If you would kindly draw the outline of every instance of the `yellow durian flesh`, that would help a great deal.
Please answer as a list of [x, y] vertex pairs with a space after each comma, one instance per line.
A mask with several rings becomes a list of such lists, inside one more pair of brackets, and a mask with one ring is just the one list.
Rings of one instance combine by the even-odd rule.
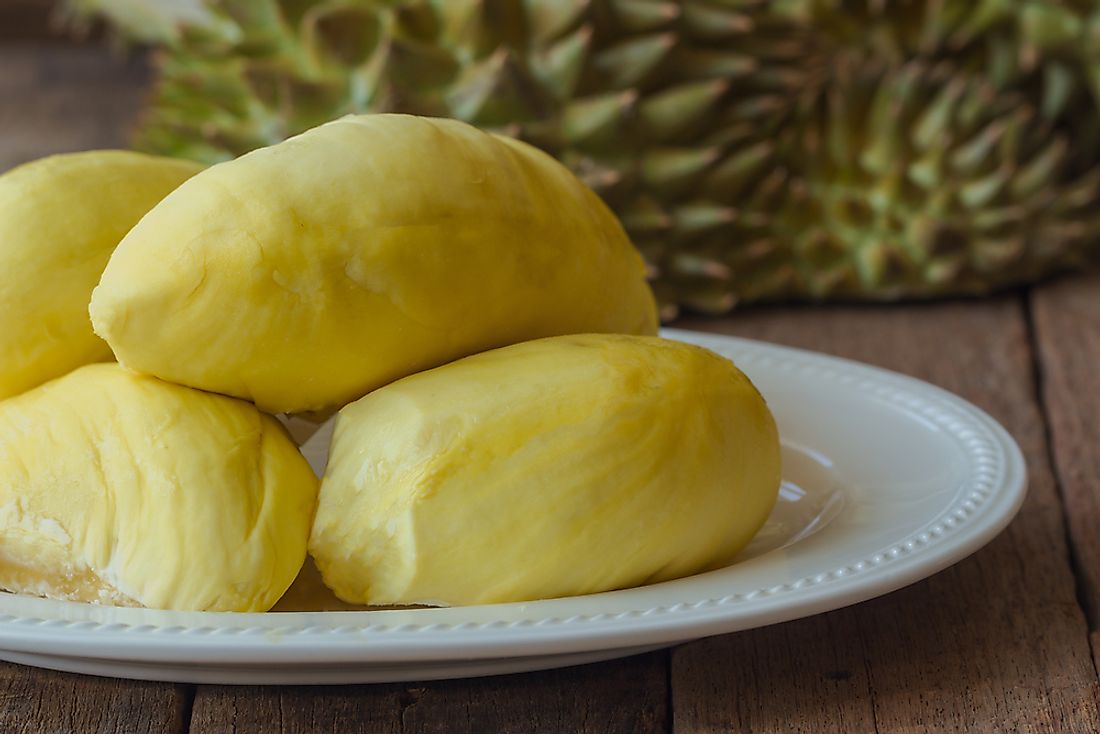
[[308, 412], [337, 408], [395, 379], [480, 351], [538, 337], [577, 332], [656, 333], [656, 310], [641, 260], [608, 208], [563, 166], [530, 146], [482, 132], [460, 122], [400, 115], [368, 115], [339, 119], [279, 144], [209, 168], [171, 194], [128, 234], [113, 256], [91, 301], [93, 325], [125, 366], [174, 382], [248, 399], [270, 412]]
[[114, 248], [132, 226], [163, 197], [203, 167], [195, 163], [122, 151], [93, 151], [52, 156], [17, 167], [0, 176], [0, 399], [17, 394], [88, 363], [111, 360], [111, 349], [93, 333], [88, 314], [88, 301]]
[[581, 335], [541, 339], [480, 354], [393, 383], [344, 408], [339, 415], [309, 546], [326, 582], [344, 601], [375, 604], [472, 604], [518, 601], [591, 593], [680, 577], [727, 563], [761, 527], [777, 498], [780, 464], [776, 425], [761, 395], [732, 363], [702, 348], [652, 337]]
[[245, 402], [135, 375], [114, 364], [94, 364], [0, 403], [0, 589], [64, 599], [177, 610], [265, 611], [278, 600], [302, 567], [317, 491], [317, 478], [278, 422]]

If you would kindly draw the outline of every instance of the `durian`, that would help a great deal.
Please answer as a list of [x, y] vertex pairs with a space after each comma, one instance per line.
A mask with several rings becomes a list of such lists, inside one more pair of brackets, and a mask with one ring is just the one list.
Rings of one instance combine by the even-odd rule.
[[0, 400], [25, 391], [87, 363], [111, 360], [111, 349], [93, 333], [87, 310], [89, 298], [112, 252], [124, 235], [155, 203], [203, 167], [191, 162], [124, 151], [92, 151], [52, 156], [25, 164], [0, 175]]
[[475, 355], [392, 383], [345, 407], [338, 416], [309, 547], [327, 585], [346, 602], [376, 604], [482, 604], [585, 594], [677, 578], [727, 564], [761, 527], [776, 501], [781, 476], [777, 427], [761, 395], [730, 361], [699, 347], [653, 337], [614, 335], [574, 335], [535, 340]]
[[[401, 111], [458, 118], [535, 143], [564, 161], [610, 203], [647, 259], [667, 319], [681, 306], [720, 313], [739, 301], [820, 298], [878, 299], [980, 292], [1030, 280], [1089, 257], [1095, 249], [1094, 225], [1081, 211], [1097, 201], [1090, 183], [1100, 161], [1098, 0], [897, 0], [398, 0], [383, 2], [348, 0], [212, 0], [151, 26], [165, 47], [159, 63], [160, 82], [136, 143], [147, 150], [210, 161], [232, 157], [351, 111]], [[1027, 118], [1026, 145], [1006, 154], [971, 137], [982, 127], [952, 117], [920, 151], [902, 125], [875, 123], [898, 136], [891, 144], [899, 171], [928, 168], [928, 158], [966, 148], [991, 157], [970, 162], [973, 170], [1008, 165], [1000, 174], [1009, 180], [992, 200], [968, 205], [980, 222], [960, 228], [958, 217], [940, 220], [940, 203], [917, 204], [902, 190], [883, 185], [882, 171], [865, 170], [859, 155], [836, 151], [820, 158], [828, 140], [839, 135], [857, 150], [884, 143], [856, 102], [844, 103], [855, 122], [850, 129], [827, 109], [850, 92], [863, 101], [890, 96], [893, 84], [920, 67], [920, 93], [895, 100], [909, 119], [937, 114], [934, 102], [965, 88], [1011, 119]], [[990, 260], [989, 223], [1033, 210], [1038, 189], [1058, 205], [1045, 212], [1041, 247], [1027, 233]], [[111, 0], [74, 0], [80, 7], [101, 7], [126, 29], [125, 5]], [[863, 227], [860, 212], [889, 210], [890, 224]], [[928, 229], [951, 233], [928, 240]], [[851, 74], [866, 62], [867, 74]]]
[[0, 589], [76, 601], [179, 610], [267, 611], [290, 585], [304, 562], [309, 527], [317, 495], [317, 477], [278, 422], [245, 402], [135, 375], [114, 364], [93, 364], [0, 403]]
[[1080, 265], [1100, 235], [1100, 167], [1085, 171], [1051, 187], [1050, 178], [1074, 167], [1072, 141], [1045, 128], [1040, 111], [1014, 93], [1000, 93], [985, 79], [960, 73], [950, 65], [912, 61], [899, 68], [854, 60], [835, 69], [836, 79], [824, 93], [804, 100], [798, 119], [778, 133], [775, 144], [803, 155], [802, 165], [772, 169], [755, 187], [737, 189], [742, 214], [731, 226], [735, 239], [752, 245], [730, 249], [728, 233], [696, 239], [668, 255], [671, 271], [681, 278], [690, 303], [700, 310], [718, 312], [728, 305], [728, 281], [738, 280], [737, 291], [750, 299], [773, 297], [874, 297], [933, 296], [949, 292], [977, 293]]
[[251, 400], [267, 412], [321, 412], [338, 408], [393, 380], [473, 353], [537, 337], [580, 332], [656, 333], [657, 313], [641, 259], [604, 203], [557, 161], [531, 146], [454, 121], [390, 114], [347, 117], [199, 173], [156, 206], [119, 244], [91, 298], [91, 322], [124, 366], [178, 383]]

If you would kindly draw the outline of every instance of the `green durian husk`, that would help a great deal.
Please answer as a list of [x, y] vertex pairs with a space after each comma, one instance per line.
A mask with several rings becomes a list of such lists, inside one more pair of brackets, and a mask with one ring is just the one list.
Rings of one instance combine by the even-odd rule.
[[715, 314], [755, 301], [840, 299], [885, 300], [985, 293], [1082, 265], [1092, 257], [1098, 237], [1100, 148], [1100, 3], [1096, 0], [896, 0], [210, 0], [179, 4], [150, 0], [135, 5], [161, 16], [157, 23], [128, 21], [116, 0], [72, 0], [86, 9], [103, 8], [124, 33], [128, 24], [157, 29], [159, 82], [135, 140], [141, 149], [213, 162], [271, 143], [345, 113], [394, 110], [456, 118], [532, 142], [565, 162], [614, 208], [647, 260], [666, 320], [683, 308]]

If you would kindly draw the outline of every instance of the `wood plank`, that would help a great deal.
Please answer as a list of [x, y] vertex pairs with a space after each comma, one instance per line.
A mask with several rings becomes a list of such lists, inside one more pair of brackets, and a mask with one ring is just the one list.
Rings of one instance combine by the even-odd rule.
[[[1100, 510], [1100, 381], [1097, 370], [1100, 359], [1100, 272], [1062, 280], [1034, 290], [1032, 300], [1033, 318], [1039, 355], [1042, 391], [1049, 422], [1052, 453], [1063, 497], [1081, 596], [1093, 632], [1100, 630]], [[1100, 668], [1100, 646], [1094, 643], [1093, 653]]]
[[743, 732], [869, 732], [875, 730], [874, 709], [859, 631], [851, 614], [829, 613], [798, 622], [740, 634], [727, 635], [683, 646], [672, 651], [673, 732]]
[[0, 172], [20, 163], [54, 153], [99, 148], [128, 147], [129, 131], [137, 118], [148, 83], [148, 73], [141, 57], [123, 58], [104, 49], [91, 46], [70, 47], [27, 44], [6, 44], [0, 47], [0, 105]]
[[97, 732], [103, 734], [168, 734], [185, 731], [190, 699], [189, 686], [119, 680], [41, 670], [0, 662], [0, 730], [6, 734], [54, 734], [60, 732]]
[[60, 40], [55, 12], [55, 3], [48, 0], [3, 0], [0, 4], [0, 42], [8, 42], [12, 40]]
[[643, 734], [667, 731], [667, 652], [657, 652], [622, 660], [551, 671], [476, 679], [365, 686], [319, 687], [230, 687], [200, 686], [194, 704], [191, 734], [220, 734], [229, 730], [256, 734], [285, 734], [406, 731], [450, 733], [591, 732], [595, 734]]
[[871, 362], [928, 380], [961, 394], [1001, 420], [1020, 443], [1030, 464], [1030, 492], [1019, 518], [987, 548], [931, 579], [876, 600], [816, 618], [690, 644], [672, 651], [673, 731], [836, 732], [865, 731], [1100, 731], [1100, 687], [1090, 656], [1085, 618], [1074, 597], [1074, 580], [1068, 565], [1061, 506], [1047, 457], [1042, 416], [1036, 402], [1027, 327], [1020, 299], [1003, 298], [990, 301], [890, 307], [789, 308], [747, 311], [721, 322], [691, 321], [683, 325], [790, 344]]

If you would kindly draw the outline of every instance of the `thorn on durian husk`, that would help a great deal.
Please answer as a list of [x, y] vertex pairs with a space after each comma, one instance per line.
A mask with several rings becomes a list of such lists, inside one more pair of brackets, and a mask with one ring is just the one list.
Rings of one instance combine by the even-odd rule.
[[588, 57], [593, 35], [592, 27], [586, 25], [543, 50], [533, 53], [530, 58], [532, 73], [559, 102], [566, 102], [575, 95]]
[[527, 19], [527, 30], [533, 44], [544, 45], [564, 35], [581, 23], [592, 4], [591, 0], [522, 0]]
[[677, 236], [684, 239], [694, 238], [714, 231], [734, 222], [737, 216], [737, 210], [730, 206], [709, 202], [699, 202], [685, 205], [678, 208], [673, 212], [674, 229]]
[[700, 38], [711, 40], [724, 40], [751, 32], [755, 26], [752, 16], [737, 10], [721, 8], [692, 0], [684, 0], [683, 19], [687, 31]]
[[729, 83], [724, 80], [710, 80], [679, 85], [649, 96], [639, 104], [639, 115], [642, 126], [648, 138], [654, 141], [664, 142], [681, 136], [686, 132], [697, 130], [703, 125], [709, 112], [729, 89]]
[[721, 150], [717, 148], [667, 148], [654, 150], [643, 154], [641, 161], [641, 171], [643, 180], [656, 192], [668, 192], [688, 188], [702, 176], [721, 156]]
[[572, 144], [582, 146], [586, 144], [606, 142], [621, 134], [627, 118], [639, 98], [635, 90], [627, 90], [574, 101], [562, 113], [562, 129], [565, 140]]
[[326, 63], [346, 67], [359, 65], [365, 62], [377, 46], [382, 30], [382, 23], [376, 14], [365, 8], [338, 6], [334, 8], [319, 6], [308, 11], [303, 18], [302, 27], [303, 45], [318, 65]]
[[677, 37], [671, 33], [659, 33], [628, 40], [594, 54], [591, 68], [599, 86], [606, 89], [618, 90], [636, 87], [653, 74], [667, 57], [676, 44]]
[[615, 20], [621, 29], [629, 33], [642, 33], [664, 28], [679, 18], [682, 13], [681, 6], [674, 2], [668, 2], [661, 0], [609, 0]]
[[683, 49], [678, 52], [675, 63], [683, 72], [686, 79], [743, 79], [760, 71], [760, 62], [755, 58], [737, 49], [717, 49], [703, 48], [701, 49]]
[[761, 141], [729, 155], [714, 168], [708, 175], [705, 186], [706, 190], [719, 201], [733, 201], [762, 175], [767, 165], [772, 161], [776, 151], [775, 145], [768, 141]]
[[467, 68], [446, 96], [451, 115], [469, 121], [483, 127], [520, 123], [544, 118], [551, 102], [545, 95], [543, 88], [530, 76], [528, 70], [511, 49], [501, 48], [485, 60]]
[[680, 252], [669, 259], [669, 270], [672, 275], [686, 277], [704, 278], [710, 280], [728, 282], [733, 275], [730, 266], [704, 254], [685, 252]]

